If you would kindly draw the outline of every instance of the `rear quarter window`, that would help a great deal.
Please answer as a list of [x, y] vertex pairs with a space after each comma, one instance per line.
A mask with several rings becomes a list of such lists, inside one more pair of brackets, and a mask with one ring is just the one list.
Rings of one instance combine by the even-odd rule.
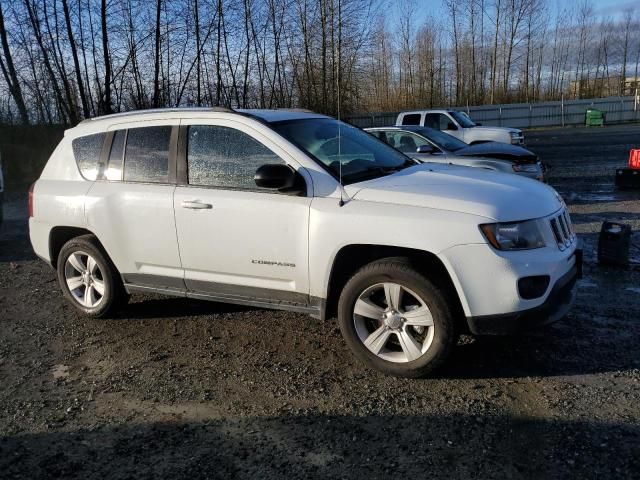
[[402, 121], [402, 125], [420, 125], [421, 119], [421, 114], [406, 114], [408, 115], [404, 115]]
[[82, 176], [88, 180], [94, 181], [98, 176], [101, 151], [106, 137], [106, 133], [100, 133], [76, 138], [72, 142], [72, 148], [76, 163]]

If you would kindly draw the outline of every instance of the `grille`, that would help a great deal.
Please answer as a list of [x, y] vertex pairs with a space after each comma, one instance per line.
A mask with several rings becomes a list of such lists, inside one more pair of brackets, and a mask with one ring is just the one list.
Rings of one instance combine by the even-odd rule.
[[569, 215], [564, 208], [558, 215], [556, 215], [549, 220], [554, 237], [560, 250], [563, 250], [570, 247], [576, 238], [575, 234], [572, 227]]

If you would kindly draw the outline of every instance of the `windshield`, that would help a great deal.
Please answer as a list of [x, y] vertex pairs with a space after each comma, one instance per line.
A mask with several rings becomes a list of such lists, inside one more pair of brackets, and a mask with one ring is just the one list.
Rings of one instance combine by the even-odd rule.
[[469, 145], [462, 141], [446, 133], [427, 127], [414, 130], [417, 133], [441, 148], [453, 152], [469, 146]]
[[460, 126], [464, 128], [468, 128], [475, 127], [476, 125], [467, 115], [461, 112], [455, 111], [449, 111], [448, 113], [458, 122]]
[[313, 118], [309, 119], [291, 120], [270, 123], [271, 127], [277, 132], [307, 153], [335, 177], [339, 178], [341, 168], [343, 184], [353, 183], [390, 174], [416, 164], [413, 160], [362, 130], [334, 119], [326, 118]]

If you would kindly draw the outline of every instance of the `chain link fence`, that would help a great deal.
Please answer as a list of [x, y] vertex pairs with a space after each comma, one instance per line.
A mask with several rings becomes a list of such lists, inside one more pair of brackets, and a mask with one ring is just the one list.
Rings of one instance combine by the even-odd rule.
[[[585, 111], [591, 107], [605, 112], [605, 123], [619, 123], [635, 121], [640, 121], [640, 98], [633, 96], [572, 100], [564, 100], [524, 104], [513, 104], [478, 106], [454, 107], [446, 108], [465, 111], [475, 121], [487, 126], [500, 126], [520, 128], [526, 128], [585, 125]], [[348, 116], [343, 119], [360, 128], [376, 127], [394, 125], [399, 112], [377, 112], [375, 113]]]

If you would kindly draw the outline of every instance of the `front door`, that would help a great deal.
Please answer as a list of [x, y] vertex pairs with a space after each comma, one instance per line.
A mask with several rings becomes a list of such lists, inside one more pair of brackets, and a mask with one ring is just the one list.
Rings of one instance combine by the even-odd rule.
[[304, 305], [308, 304], [309, 283], [308, 274], [308, 225], [311, 196], [295, 196], [258, 188], [254, 181], [255, 170], [263, 164], [286, 163], [296, 169], [301, 169], [293, 160], [285, 161], [287, 155], [265, 137], [242, 124], [231, 121], [190, 120], [182, 123], [186, 144], [186, 184], [176, 188], [174, 202], [179, 248], [188, 291], [223, 299], [248, 300], [267, 303], [275, 301]]
[[455, 120], [448, 115], [441, 113], [430, 113], [425, 116], [425, 126], [442, 131], [459, 139], [464, 141], [464, 129], [461, 129]]

